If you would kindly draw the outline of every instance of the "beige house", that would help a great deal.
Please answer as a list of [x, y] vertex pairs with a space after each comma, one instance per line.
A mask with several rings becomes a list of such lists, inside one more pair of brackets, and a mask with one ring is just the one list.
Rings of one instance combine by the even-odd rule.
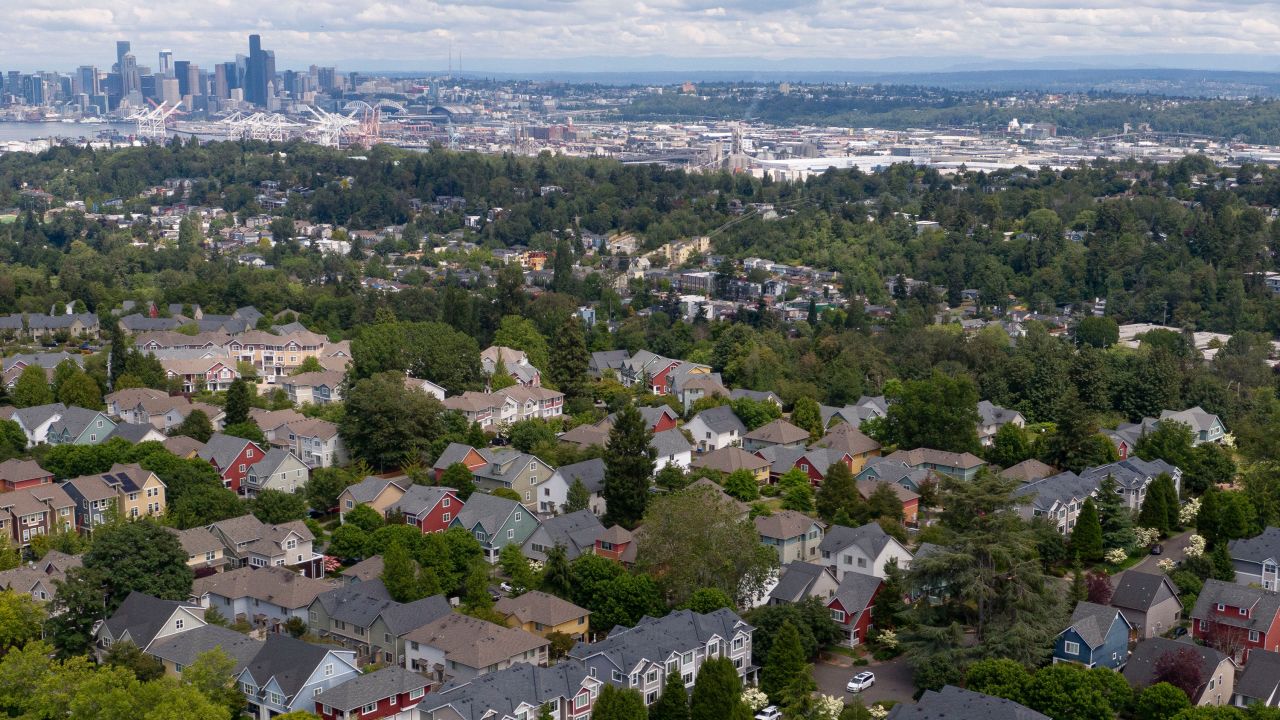
[[186, 530], [167, 529], [177, 536], [187, 556], [187, 565], [191, 567], [197, 578], [221, 572], [227, 563], [222, 542], [206, 527], [196, 527]]
[[494, 606], [494, 611], [505, 617], [506, 625], [546, 638], [553, 633], [561, 633], [580, 641], [585, 639], [589, 621], [590, 611], [553, 595], [539, 591], [529, 591], [517, 597], [503, 597]]
[[376, 510], [385, 517], [391, 507], [398, 503], [412, 483], [405, 477], [391, 479], [369, 476], [362, 481], [344, 489], [338, 496], [338, 505], [340, 518], [359, 505], [367, 505]]

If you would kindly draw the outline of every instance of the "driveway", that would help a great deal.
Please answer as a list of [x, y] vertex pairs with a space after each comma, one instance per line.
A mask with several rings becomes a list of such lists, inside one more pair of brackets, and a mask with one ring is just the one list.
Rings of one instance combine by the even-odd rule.
[[[859, 695], [866, 706], [883, 699], [909, 703], [915, 691], [911, 670], [903, 656], [884, 662], [872, 661], [868, 666], [854, 666], [850, 658], [839, 655], [832, 655], [829, 660], [821, 660], [814, 666], [814, 677], [820, 692], [842, 699], [850, 703]], [[870, 688], [856, 695], [845, 691], [847, 683], [852, 676], [865, 670], [875, 673], [876, 683]]]
[[1162, 541], [1164, 553], [1158, 556], [1149, 555], [1141, 561], [1129, 569], [1155, 574], [1162, 573], [1156, 564], [1166, 557], [1178, 562], [1185, 559], [1185, 552], [1190, 537], [1195, 530], [1188, 530]]

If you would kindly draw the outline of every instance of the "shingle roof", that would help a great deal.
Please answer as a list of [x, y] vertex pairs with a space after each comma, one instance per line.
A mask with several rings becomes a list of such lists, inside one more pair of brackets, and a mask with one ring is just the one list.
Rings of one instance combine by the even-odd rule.
[[1179, 593], [1177, 586], [1164, 574], [1147, 573], [1131, 569], [1122, 573], [1111, 596], [1110, 605], [1117, 608], [1146, 611], [1154, 604], [1156, 596], [1160, 587], [1167, 584], [1172, 594], [1177, 597]]
[[1058, 471], [1051, 466], [1036, 459], [1028, 459], [1003, 470], [999, 473], [1004, 478], [1016, 479], [1022, 482], [1030, 482], [1055, 475]]
[[140, 592], [134, 591], [129, 594], [113, 614], [104, 622], [112, 637], [118, 640], [127, 632], [135, 645], [140, 648], [146, 648], [151, 641], [177, 609], [184, 607], [190, 608], [202, 617], [204, 608], [190, 603], [160, 599]]
[[184, 550], [188, 556], [201, 556], [210, 551], [217, 551], [223, 548], [222, 542], [205, 527], [196, 527], [181, 531], [171, 528], [165, 528], [177, 536]]
[[1178, 653], [1183, 650], [1189, 650], [1199, 657], [1200, 665], [1201, 687], [1206, 683], [1219, 664], [1228, 657], [1217, 650], [1189, 642], [1182, 642], [1160, 637], [1154, 637], [1138, 642], [1121, 673], [1133, 688], [1142, 688], [1151, 684], [1155, 676], [1155, 666], [1161, 657], [1168, 653]]
[[291, 697], [297, 693], [332, 648], [315, 645], [282, 634], [269, 634], [258, 653], [247, 663], [246, 668], [259, 687], [263, 687], [274, 677], [286, 696]]
[[809, 433], [784, 419], [779, 418], [771, 421], [745, 434], [744, 438], [759, 442], [783, 445], [788, 445], [806, 442], [809, 437]]
[[575, 479], [579, 479], [591, 494], [599, 494], [603, 492], [603, 485], [605, 470], [603, 458], [595, 458], [590, 460], [559, 467], [557, 471], [566, 481], [570, 486]]
[[770, 593], [769, 598], [789, 603], [799, 602], [808, 596], [815, 582], [824, 574], [829, 574], [829, 570], [823, 566], [801, 561], [793, 561], [782, 566], [779, 570], [778, 583]]
[[[547, 535], [551, 545], [559, 545], [564, 547], [569, 560], [575, 559], [581, 555], [589, 553], [594, 546], [597, 539], [605, 533], [605, 527], [589, 508], [566, 514], [554, 516], [541, 522], [541, 531]], [[539, 536], [536, 531], [530, 538]]]
[[734, 430], [740, 435], [746, 432], [745, 426], [733, 411], [730, 404], [702, 410], [689, 421], [701, 419], [704, 424], [714, 432], [724, 433]]
[[503, 615], [513, 616], [522, 623], [531, 622], [540, 623], [547, 626], [555, 626], [589, 615], [589, 611], [554, 595], [539, 591], [530, 591], [516, 597], [503, 597], [496, 602], [493, 610]]
[[381, 580], [376, 579], [336, 588], [320, 594], [316, 599], [330, 618], [364, 628], [368, 628], [384, 610], [395, 604]]
[[384, 568], [384, 561], [381, 555], [375, 555], [360, 562], [342, 571], [341, 575], [349, 581], [358, 581], [363, 582], [380, 578]]
[[521, 504], [515, 501], [485, 493], [477, 492], [471, 495], [462, 509], [455, 518], [463, 528], [470, 530], [479, 524], [488, 535], [493, 535], [513, 512], [522, 508]]
[[403, 491], [405, 488], [401, 481], [373, 476], [368, 476], [363, 480], [347, 487], [346, 491], [350, 493], [357, 504], [371, 502], [390, 485], [395, 485]]
[[278, 565], [259, 568], [245, 567], [200, 578], [194, 582], [191, 593], [193, 597], [202, 597], [207, 593], [231, 599], [252, 598], [292, 610], [307, 607], [318, 596], [339, 587], [334, 582], [318, 578], [308, 578]]
[[1118, 609], [1081, 600], [1076, 606], [1072, 614], [1070, 628], [1074, 630], [1089, 648], [1098, 648], [1103, 644], [1112, 625], [1118, 617], [1122, 617]]
[[694, 458], [691, 463], [691, 467], [709, 469], [727, 473], [740, 469], [745, 469], [755, 472], [770, 465], [769, 461], [763, 459], [736, 446], [731, 446], [712, 451]]
[[433, 465], [432, 468], [436, 470], [443, 470], [453, 464], [462, 462], [471, 451], [476, 450], [469, 445], [454, 442], [448, 445]]
[[745, 389], [735, 389], [731, 391], [729, 396], [731, 400], [735, 400], [743, 398], [747, 398], [758, 402], [763, 401], [768, 401], [781, 405], [781, 401], [775, 393], [768, 391], [756, 391]]
[[1280, 689], [1280, 653], [1259, 648], [1250, 650], [1247, 664], [1237, 676], [1234, 688], [1235, 693], [1249, 699], [1264, 702], [1271, 701]]
[[1051, 720], [1049, 717], [1010, 700], [962, 689], [948, 685], [940, 691], [927, 690], [916, 704], [899, 703], [887, 716], [888, 720], [974, 720], [980, 718], [984, 720]]
[[184, 667], [190, 666], [200, 655], [216, 648], [221, 650], [236, 661], [232, 673], [238, 673], [261, 651], [263, 643], [237, 631], [215, 625], [206, 625], [166, 637], [157, 641], [148, 648], [148, 654], [158, 657]]
[[452, 488], [433, 486], [426, 486], [414, 484], [409, 486], [404, 495], [390, 509], [407, 514], [419, 516], [433, 508], [445, 497], [453, 495]]
[[408, 640], [429, 646], [444, 652], [449, 661], [473, 668], [485, 668], [513, 657], [549, 645], [547, 640], [522, 630], [504, 627], [481, 619], [450, 612], [414, 629], [404, 637]]
[[813, 446], [828, 448], [843, 453], [855, 456], [879, 450], [882, 445], [863, 433], [855, 427], [846, 423], [840, 423], [830, 430]]
[[563, 661], [551, 667], [542, 667], [521, 663], [465, 681], [448, 683], [436, 693], [428, 694], [419, 708], [428, 712], [445, 707], [452, 707], [463, 720], [484, 720], [496, 712], [498, 717], [513, 716], [517, 708], [523, 703], [537, 707], [551, 700], [573, 697], [588, 679], [588, 670], [582, 663], [571, 661]]
[[674, 652], [682, 653], [698, 647], [704, 647], [714, 635], [728, 641], [740, 630], [750, 632], [752, 628], [733, 611], [723, 608], [703, 615], [686, 609], [675, 611], [661, 618], [645, 617], [631, 629], [619, 625], [603, 640], [589, 644], [579, 644], [569, 651], [569, 658], [584, 660], [602, 654], [609, 657], [614, 666], [627, 673], [644, 659], [661, 663]]
[[871, 522], [856, 528], [850, 528], [845, 526], [833, 525], [827, 528], [826, 533], [819, 545], [819, 550], [824, 553], [836, 554], [849, 547], [856, 546], [869, 557], [874, 559], [879, 555], [892, 539], [877, 522]]
[[[1212, 618], [1214, 622], [1266, 633], [1280, 612], [1280, 593], [1214, 579], [1205, 580], [1190, 616], [1195, 619]], [[1218, 603], [1230, 607], [1251, 609], [1247, 617], [1226, 613], [1217, 613], [1213, 610]]]
[[668, 457], [691, 451], [693, 446], [679, 429], [673, 428], [659, 432], [653, 434], [650, 445], [654, 449], [656, 457]]
[[1261, 533], [1251, 538], [1231, 540], [1228, 545], [1228, 554], [1234, 560], [1245, 560], [1251, 562], [1260, 563], [1264, 561], [1280, 559], [1280, 528], [1274, 527], [1268, 527]]
[[792, 510], [782, 510], [766, 516], [759, 516], [754, 519], [755, 528], [762, 537], [784, 539], [806, 535], [813, 527], [817, 521], [805, 514]]
[[900, 459], [914, 468], [925, 464], [966, 469], [983, 466], [986, 462], [971, 453], [957, 453], [926, 448], [918, 448], [910, 450], [898, 450], [887, 457], [891, 459]]
[[151, 424], [127, 423], [122, 422], [115, 425], [115, 427], [107, 434], [106, 438], [121, 438], [133, 444], [141, 443], [147, 435], [158, 432]]
[[841, 579], [833, 597], [848, 614], [855, 614], [867, 608], [871, 603], [882, 582], [879, 578], [872, 575], [856, 572], [848, 572]]
[[203, 460], [212, 462], [219, 468], [224, 470], [231, 464], [250, 441], [245, 439], [220, 433], [214, 433], [204, 447], [197, 452], [197, 456]]
[[426, 688], [430, 683], [425, 677], [399, 666], [392, 665], [367, 674], [359, 675], [338, 685], [325, 690], [314, 698], [315, 702], [342, 711], [353, 712], [363, 707], [392, 696]]

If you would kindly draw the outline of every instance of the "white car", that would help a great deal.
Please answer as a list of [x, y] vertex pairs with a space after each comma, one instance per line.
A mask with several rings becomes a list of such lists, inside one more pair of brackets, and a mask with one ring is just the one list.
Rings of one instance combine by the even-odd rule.
[[875, 674], [869, 671], [864, 671], [854, 676], [848, 683], [846, 687], [847, 692], [853, 693], [857, 693], [873, 686], [875, 682]]
[[755, 716], [755, 720], [780, 720], [782, 714], [777, 706], [770, 705], [757, 712]]
[[510, 593], [514, 591], [514, 587], [510, 582], [502, 581], [499, 586], [501, 590], [507, 593]]

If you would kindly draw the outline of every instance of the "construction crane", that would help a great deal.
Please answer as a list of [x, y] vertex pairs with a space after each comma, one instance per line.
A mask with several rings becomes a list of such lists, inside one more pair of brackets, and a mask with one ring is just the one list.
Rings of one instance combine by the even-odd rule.
[[337, 113], [330, 113], [312, 106], [305, 106], [313, 117], [309, 119], [312, 124], [306, 132], [309, 138], [321, 146], [337, 148], [342, 147], [343, 136], [352, 134], [351, 129], [358, 125], [359, 121], [355, 119], [354, 114], [344, 115]]
[[132, 112], [126, 119], [135, 123], [136, 127], [135, 135], [140, 139], [164, 141], [168, 136], [166, 122], [179, 108], [179, 103], [169, 107], [167, 101], [151, 108], [139, 108]]

